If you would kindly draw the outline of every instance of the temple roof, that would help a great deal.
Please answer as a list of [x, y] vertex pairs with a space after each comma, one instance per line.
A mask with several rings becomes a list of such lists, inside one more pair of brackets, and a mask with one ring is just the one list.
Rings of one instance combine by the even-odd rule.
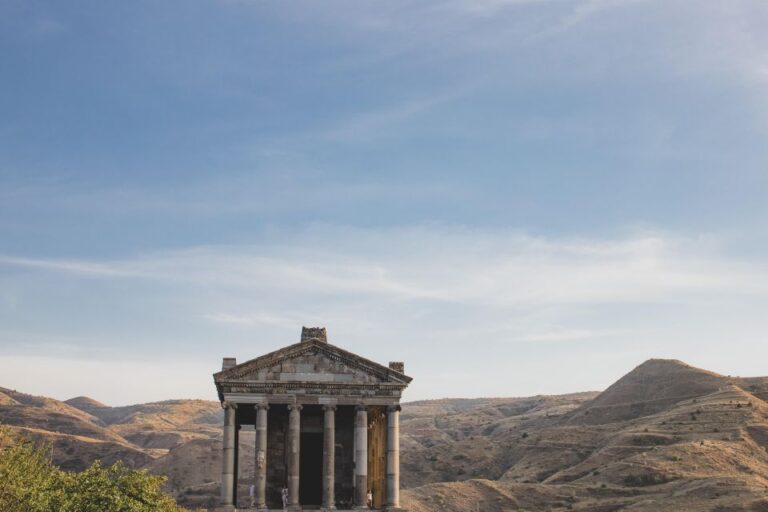
[[244, 385], [256, 386], [266, 390], [263, 386], [296, 388], [305, 385], [316, 387], [353, 387], [358, 386], [396, 388], [403, 390], [413, 379], [403, 373], [403, 363], [394, 362], [388, 367], [343, 349], [327, 342], [325, 328], [303, 328], [301, 342], [291, 345], [239, 364], [232, 359], [225, 359], [224, 369], [214, 374], [214, 380], [221, 396], [224, 387], [230, 389]]

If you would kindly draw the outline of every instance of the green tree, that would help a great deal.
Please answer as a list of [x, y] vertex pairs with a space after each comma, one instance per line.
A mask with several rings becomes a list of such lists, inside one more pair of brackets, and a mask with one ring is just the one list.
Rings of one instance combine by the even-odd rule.
[[66, 474], [67, 503], [60, 509], [75, 512], [173, 512], [181, 511], [172, 498], [163, 493], [162, 488], [166, 478], [148, 474], [145, 470], [138, 471], [129, 469], [119, 462], [107, 468], [103, 467], [97, 462], [83, 472]]
[[59, 472], [48, 460], [45, 447], [35, 445], [31, 442], [13, 434], [7, 429], [0, 427], [0, 510], [7, 512], [46, 512], [54, 509], [58, 505], [63, 494]]
[[105, 468], [98, 461], [82, 472], [68, 472], [58, 469], [48, 460], [49, 448], [45, 445], [37, 445], [0, 427], [0, 510], [4, 512], [183, 512], [168, 495], [161, 490], [166, 478], [127, 468], [120, 462]]

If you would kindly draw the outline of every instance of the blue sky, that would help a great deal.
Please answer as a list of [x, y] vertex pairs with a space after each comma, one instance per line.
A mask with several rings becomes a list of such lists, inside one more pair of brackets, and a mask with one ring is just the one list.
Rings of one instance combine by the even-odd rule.
[[117, 2], [0, 0], [0, 385], [62, 398], [84, 393], [114, 404], [178, 397], [216, 398], [210, 377], [224, 355], [247, 359], [298, 340], [301, 325], [326, 325], [333, 343], [380, 361], [404, 359], [415, 380], [407, 398], [526, 395], [602, 388], [648, 357], [674, 357], [727, 374], [767, 374], [768, 289], [768, 171], [768, 6], [762, 1], [553, 0], [335, 1], [198, 0]]

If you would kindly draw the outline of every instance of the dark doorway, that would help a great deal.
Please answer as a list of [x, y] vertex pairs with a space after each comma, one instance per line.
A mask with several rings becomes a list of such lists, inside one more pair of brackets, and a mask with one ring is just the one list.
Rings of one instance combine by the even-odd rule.
[[307, 432], [301, 433], [300, 444], [300, 501], [302, 505], [321, 505], [322, 501], [322, 481], [323, 447], [323, 433], [314, 433]]

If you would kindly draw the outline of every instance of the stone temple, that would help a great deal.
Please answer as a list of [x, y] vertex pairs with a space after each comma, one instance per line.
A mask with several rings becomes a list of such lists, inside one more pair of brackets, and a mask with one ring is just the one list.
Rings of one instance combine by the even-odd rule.
[[[327, 343], [326, 328], [306, 328], [302, 329], [300, 342], [240, 364], [233, 358], [224, 358], [222, 370], [213, 376], [224, 412], [221, 503], [217, 511], [252, 510], [283, 510], [283, 495], [287, 492], [287, 511], [368, 509], [400, 511], [399, 486], [399, 433], [400, 401], [403, 391], [413, 379], [405, 375], [403, 362], [390, 362], [387, 367]], [[253, 425], [255, 429], [255, 449], [252, 455], [255, 475], [249, 496], [237, 496], [239, 448], [239, 433], [242, 425]]]

